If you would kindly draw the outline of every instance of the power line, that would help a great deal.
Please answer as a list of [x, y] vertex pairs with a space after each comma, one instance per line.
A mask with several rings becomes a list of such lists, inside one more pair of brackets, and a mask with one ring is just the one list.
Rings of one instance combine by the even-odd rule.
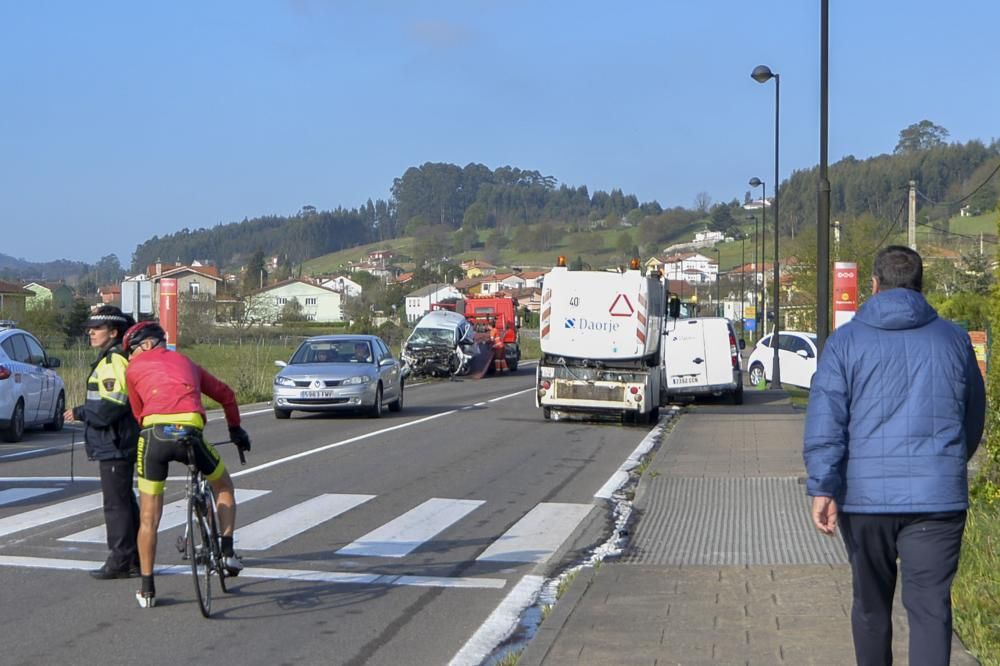
[[888, 230], [876, 247], [876, 251], [882, 248], [888, 238], [893, 232], [900, 220], [903, 211], [907, 204], [907, 200], [903, 199], [899, 210], [896, 214]]
[[963, 234], [934, 226], [928, 223], [918, 222], [918, 225], [926, 227], [945, 234], [956, 236], [975, 241], [979, 241], [987, 243], [996, 244], [999, 242], [997, 241], [991, 240], [984, 237], [968, 236], [970, 235]]
[[945, 206], [949, 207], [959, 204], [973, 196], [975, 194], [987, 184], [1000, 169], [1000, 161], [987, 178], [968, 194], [955, 201], [949, 202], [936, 202], [932, 200], [919, 190], [916, 191], [918, 195], [933, 206]]

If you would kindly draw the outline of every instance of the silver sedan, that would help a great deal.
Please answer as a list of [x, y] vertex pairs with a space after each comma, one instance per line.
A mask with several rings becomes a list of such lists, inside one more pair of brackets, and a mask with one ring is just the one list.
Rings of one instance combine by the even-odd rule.
[[362, 411], [375, 418], [381, 417], [384, 405], [391, 411], [401, 411], [403, 404], [404, 381], [401, 365], [393, 356], [388, 347], [379, 337], [370, 335], [328, 335], [309, 338], [300, 345], [288, 362], [274, 361], [280, 369], [273, 382], [273, 408], [276, 419], [288, 419], [293, 410], [313, 412]]

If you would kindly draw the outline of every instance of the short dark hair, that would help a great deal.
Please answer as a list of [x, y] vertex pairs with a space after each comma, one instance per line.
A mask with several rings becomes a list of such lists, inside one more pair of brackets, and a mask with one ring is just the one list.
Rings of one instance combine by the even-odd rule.
[[904, 246], [892, 245], [884, 248], [877, 253], [874, 261], [873, 276], [878, 280], [879, 290], [887, 290], [895, 288], [902, 288], [922, 292], [922, 258], [916, 251]]

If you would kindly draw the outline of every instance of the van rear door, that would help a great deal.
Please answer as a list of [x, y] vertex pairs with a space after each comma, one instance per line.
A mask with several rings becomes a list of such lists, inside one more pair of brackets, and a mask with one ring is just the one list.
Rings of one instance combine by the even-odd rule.
[[709, 364], [706, 358], [703, 319], [678, 319], [670, 322], [665, 333], [664, 356], [665, 380], [670, 393], [682, 392], [688, 386], [705, 386], [708, 382], [707, 372]]
[[703, 320], [704, 343], [708, 368], [706, 372], [707, 384], [711, 386], [730, 385], [734, 383], [734, 371], [729, 322], [723, 318], [709, 318]]

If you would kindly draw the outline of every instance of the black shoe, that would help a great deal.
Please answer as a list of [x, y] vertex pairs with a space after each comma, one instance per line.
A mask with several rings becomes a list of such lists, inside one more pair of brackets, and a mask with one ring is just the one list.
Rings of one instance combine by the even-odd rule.
[[123, 579], [138, 576], [139, 572], [138, 567], [131, 567], [127, 569], [119, 570], [109, 569], [106, 563], [98, 569], [89, 572], [92, 577], [98, 580]]

